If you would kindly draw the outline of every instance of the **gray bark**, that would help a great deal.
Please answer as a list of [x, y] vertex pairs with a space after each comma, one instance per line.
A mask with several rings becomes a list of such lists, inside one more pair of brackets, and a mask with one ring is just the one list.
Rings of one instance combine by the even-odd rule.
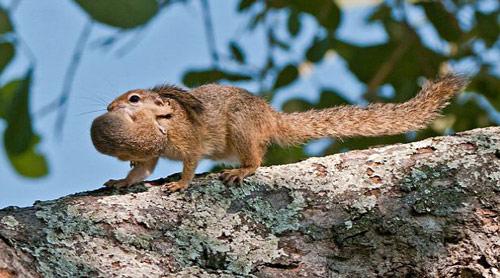
[[401, 144], [310, 159], [299, 163], [261, 168], [241, 186], [225, 186], [218, 180], [216, 174], [202, 175], [196, 178], [188, 190], [171, 194], [162, 192], [159, 187], [135, 186], [126, 190], [101, 189], [77, 194], [50, 201], [36, 202], [33, 207], [21, 208], [11, 207], [0, 210], [0, 277], [113, 277], [229, 277], [242, 276], [277, 277], [499, 277], [500, 265], [499, 210], [500, 196], [500, 127], [471, 130], [454, 136], [439, 137], [408, 144]]

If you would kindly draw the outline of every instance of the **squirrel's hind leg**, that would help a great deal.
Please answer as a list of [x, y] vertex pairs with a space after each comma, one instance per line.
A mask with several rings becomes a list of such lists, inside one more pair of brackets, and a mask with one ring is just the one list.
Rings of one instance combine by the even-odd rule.
[[235, 148], [238, 154], [241, 164], [240, 168], [226, 170], [221, 173], [219, 178], [226, 184], [241, 184], [244, 178], [251, 175], [255, 173], [256, 169], [261, 165], [263, 157], [265, 153], [266, 149], [266, 144], [255, 144], [253, 141], [248, 144], [241, 144]]

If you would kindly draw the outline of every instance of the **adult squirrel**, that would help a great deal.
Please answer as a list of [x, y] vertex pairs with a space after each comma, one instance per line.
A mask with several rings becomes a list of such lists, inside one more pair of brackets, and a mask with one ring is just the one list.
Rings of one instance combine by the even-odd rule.
[[133, 167], [125, 179], [107, 181], [104, 185], [115, 187], [129, 186], [142, 181], [152, 173], [160, 157], [183, 161], [183, 168], [181, 180], [164, 185], [171, 191], [187, 188], [194, 175], [198, 161], [203, 158], [240, 162], [241, 168], [226, 170], [220, 176], [225, 183], [239, 183], [247, 176], [253, 174], [260, 165], [269, 144], [290, 145], [301, 144], [315, 138], [393, 135], [421, 129], [439, 115], [439, 111], [446, 106], [452, 97], [466, 86], [468, 79], [456, 75], [448, 74], [432, 82], [427, 82], [415, 98], [401, 104], [371, 104], [366, 107], [346, 106], [292, 113], [282, 113], [276, 111], [262, 99], [241, 88], [214, 84], [206, 85], [187, 91], [174, 86], [164, 85], [149, 89], [128, 91], [114, 100], [107, 108], [109, 112], [93, 120], [91, 131], [92, 141], [98, 151], [130, 162]]

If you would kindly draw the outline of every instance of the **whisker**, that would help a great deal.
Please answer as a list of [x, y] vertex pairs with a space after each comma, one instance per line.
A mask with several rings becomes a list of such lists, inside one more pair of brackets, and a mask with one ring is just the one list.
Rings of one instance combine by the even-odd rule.
[[[83, 87], [79, 89], [84, 93], [83, 96], [79, 96], [81, 97], [85, 96], [88, 97], [98, 99], [107, 103], [111, 102], [113, 98], [106, 94], [109, 92], [106, 90], [97, 90], [94, 88], [90, 89], [85, 87], [85, 85], [83, 85]], [[105, 82], [109, 84], [110, 83], [104, 80]]]
[[110, 100], [108, 100], [103, 97], [104, 96], [96, 95], [96, 98], [100, 100], [106, 105], [112, 101]]
[[97, 110], [89, 111], [76, 114], [78, 116], [89, 114], [98, 112], [107, 111], [106, 109], [99, 109]]
[[107, 106], [107, 102], [106, 104], [102, 99], [94, 98], [96, 97], [85, 96], [81, 96], [77, 98], [90, 102], [89, 103], [89, 104], [96, 105], [96, 104], [100, 106]]

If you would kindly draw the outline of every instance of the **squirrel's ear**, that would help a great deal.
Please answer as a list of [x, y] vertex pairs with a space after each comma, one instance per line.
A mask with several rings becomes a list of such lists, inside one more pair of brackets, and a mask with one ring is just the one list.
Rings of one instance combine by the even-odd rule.
[[162, 99], [162, 101], [163, 101], [165, 106], [173, 107], [172, 106], [170, 99]]
[[169, 105], [169, 103], [165, 103], [163, 99], [162, 98], [158, 96], [159, 97], [155, 97], [154, 103], [157, 105], [161, 106], [168, 105]]
[[169, 99], [163, 99], [165, 98], [161, 99], [162, 103], [162, 105], [164, 108], [165, 109], [170, 109], [168, 110], [173, 111], [174, 107], [173, 109], [172, 101]]

